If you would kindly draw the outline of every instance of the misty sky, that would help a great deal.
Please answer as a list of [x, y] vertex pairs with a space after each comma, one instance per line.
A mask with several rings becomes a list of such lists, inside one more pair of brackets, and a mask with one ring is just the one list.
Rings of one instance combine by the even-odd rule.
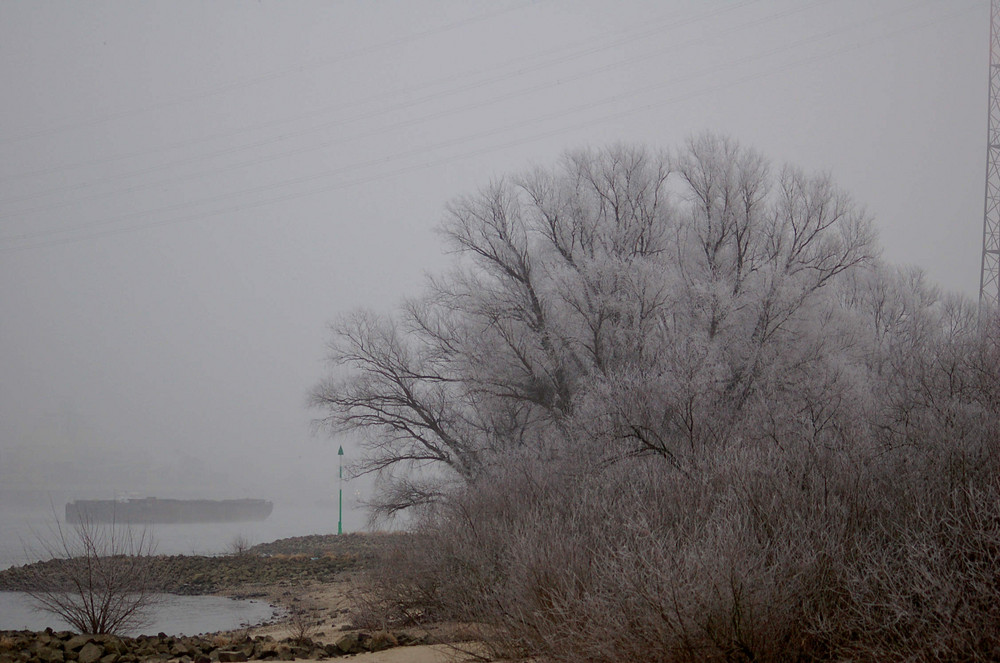
[[117, 489], [186, 472], [193, 483], [225, 485], [228, 492], [267, 497], [290, 485], [310, 495], [336, 474], [336, 443], [311, 433], [307, 391], [322, 376], [326, 326], [337, 314], [363, 305], [386, 311], [421, 288], [422, 275], [448, 265], [434, 231], [445, 204], [501, 175], [555, 162], [563, 150], [623, 141], [675, 148], [688, 136], [707, 130], [728, 134], [779, 162], [827, 171], [873, 214], [888, 260], [918, 265], [946, 289], [978, 294], [985, 170], [989, 7], [987, 0], [528, 1], [460, 2], [0, 2], [0, 480], [13, 481], [10, 467], [30, 453], [45, 461], [104, 462], [125, 458]]

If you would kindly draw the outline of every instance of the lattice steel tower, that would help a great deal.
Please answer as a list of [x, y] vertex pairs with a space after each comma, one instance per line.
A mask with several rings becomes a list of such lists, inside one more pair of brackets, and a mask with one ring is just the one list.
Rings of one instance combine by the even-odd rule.
[[1000, 305], [1000, 0], [991, 0], [989, 86], [987, 164], [986, 177], [980, 289], [980, 303], [989, 302], [995, 305]]

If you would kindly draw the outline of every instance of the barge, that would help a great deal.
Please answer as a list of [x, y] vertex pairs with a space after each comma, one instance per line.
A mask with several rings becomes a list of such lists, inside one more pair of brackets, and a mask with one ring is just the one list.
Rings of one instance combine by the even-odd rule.
[[147, 497], [116, 500], [76, 500], [65, 505], [65, 521], [72, 524], [89, 523], [138, 523], [142, 524], [179, 523], [209, 523], [259, 521], [265, 520], [272, 513], [273, 503], [262, 499], [195, 500], [165, 499]]

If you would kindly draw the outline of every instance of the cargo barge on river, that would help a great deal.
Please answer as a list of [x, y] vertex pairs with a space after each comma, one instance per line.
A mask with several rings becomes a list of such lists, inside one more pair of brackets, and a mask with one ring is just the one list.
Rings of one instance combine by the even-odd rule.
[[128, 523], [151, 524], [237, 522], [265, 520], [272, 513], [273, 503], [262, 499], [195, 500], [165, 499], [148, 497], [117, 500], [76, 500], [65, 505], [65, 521], [72, 524], [89, 523]]

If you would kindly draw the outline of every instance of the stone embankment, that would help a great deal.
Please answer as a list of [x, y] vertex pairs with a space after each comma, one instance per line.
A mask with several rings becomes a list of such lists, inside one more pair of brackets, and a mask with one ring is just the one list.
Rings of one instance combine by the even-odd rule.
[[0, 663], [139, 663], [145, 661], [188, 663], [205, 663], [260, 660], [321, 660], [366, 652], [380, 651], [392, 647], [424, 643], [406, 633], [374, 632], [347, 632], [334, 643], [322, 644], [307, 638], [286, 638], [279, 640], [269, 636], [250, 637], [227, 634], [188, 637], [159, 634], [155, 636], [121, 637], [106, 635], [77, 635], [67, 631], [55, 632], [49, 629], [43, 632], [19, 631], [0, 631]]
[[[402, 535], [390, 534], [351, 534], [342, 536], [328, 535], [315, 535], [291, 538], [257, 545], [241, 553], [221, 556], [177, 555], [152, 557], [156, 580], [154, 590], [173, 594], [198, 595], [219, 593], [249, 585], [295, 586], [304, 582], [332, 582], [343, 572], [363, 567], [386, 545]], [[33, 579], [59, 577], [58, 568], [64, 560], [48, 560], [0, 571], [0, 591], [21, 591], [32, 588]]]

